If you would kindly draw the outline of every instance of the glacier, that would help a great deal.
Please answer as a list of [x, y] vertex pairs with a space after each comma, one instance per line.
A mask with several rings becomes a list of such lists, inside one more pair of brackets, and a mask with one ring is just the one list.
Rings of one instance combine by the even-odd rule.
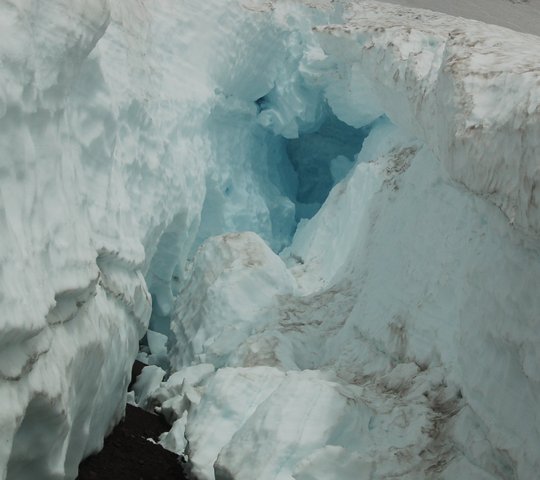
[[445, 14], [372, 1], [292, 0], [127, 1], [7, 0], [0, 4], [0, 305], [0, 479], [76, 479], [79, 461], [102, 447], [104, 437], [123, 416], [130, 368], [144, 336], [146, 367], [128, 401], [161, 412], [173, 426], [161, 443], [189, 459], [194, 474], [201, 479], [351, 480], [361, 478], [532, 479], [540, 467], [539, 374], [540, 178], [540, 37]]

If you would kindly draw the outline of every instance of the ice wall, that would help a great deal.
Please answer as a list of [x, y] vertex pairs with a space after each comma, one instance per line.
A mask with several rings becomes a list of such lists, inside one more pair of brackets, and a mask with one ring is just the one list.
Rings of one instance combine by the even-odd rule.
[[[103, 437], [122, 415], [129, 369], [152, 312], [156, 327], [166, 329], [177, 285], [183, 280], [183, 264], [202, 240], [213, 234], [244, 229], [256, 231], [277, 250], [289, 242], [295, 227], [294, 184], [281, 138], [257, 122], [257, 99], [270, 92], [283, 63], [299, 61], [282, 48], [272, 53], [262, 49], [284, 31], [261, 11], [253, 24], [251, 6], [188, 3], [179, 8], [176, 2], [107, 1], [73, 2], [62, 0], [32, 2], [13, 0], [0, 5], [0, 62], [1, 241], [0, 404], [0, 477], [11, 479], [74, 478], [80, 458], [100, 448]], [[247, 41], [252, 52], [259, 48], [263, 56], [241, 54]], [[282, 172], [275, 172], [282, 158]]]
[[324, 205], [311, 221], [301, 223], [291, 246], [280, 255], [288, 270], [264, 248], [257, 255], [252, 236], [223, 236], [204, 244], [195, 259], [193, 269], [179, 295], [172, 328], [178, 341], [171, 353], [173, 366], [188, 375], [193, 365], [208, 363], [217, 371], [176, 390], [165, 383], [158, 397], [174, 420], [188, 417], [184, 427], [194, 471], [202, 478], [328, 479], [385, 478], [533, 478], [539, 466], [538, 381], [538, 279], [540, 273], [537, 206], [539, 110], [537, 52], [538, 38], [461, 19], [371, 2], [357, 2], [346, 11], [343, 24], [316, 26], [309, 34], [300, 26], [307, 15], [286, 4], [275, 4], [271, 15], [307, 35], [298, 70], [282, 77], [301, 77], [299, 90], [279, 83], [261, 103], [260, 123], [286, 139], [313, 128], [316, 108], [304, 108], [305, 101], [326, 103], [337, 118], [355, 128], [371, 126], [350, 174], [334, 187]]
[[[460, 19], [373, 2], [289, 1], [124, 1], [10, 0], [0, 5], [0, 243], [1, 247], [0, 398], [0, 478], [74, 478], [79, 460], [101, 446], [102, 438], [122, 414], [129, 368], [149, 321], [155, 329], [175, 334], [169, 358], [178, 372], [149, 399], [175, 423], [168, 445], [184, 445], [200, 478], [274, 479], [383, 478], [533, 478], [539, 466], [538, 375], [539, 192], [539, 38]], [[296, 222], [313, 215], [332, 186], [329, 198], [311, 221]]]
[[1, 163], [1, 302], [0, 477], [11, 479], [75, 478], [79, 460], [100, 447], [103, 437], [123, 413], [128, 373], [151, 312], [149, 285], [162, 309], [167, 309], [167, 290], [174, 266], [187, 256], [196, 235], [205, 192], [205, 177], [211, 143], [200, 125], [208, 116], [205, 100], [212, 96], [203, 65], [192, 66], [193, 54], [199, 58], [198, 42], [193, 43], [191, 55], [180, 37], [183, 12], [175, 12], [170, 4], [153, 3], [148, 9], [142, 2], [4, 1], [1, 6], [0, 135]]

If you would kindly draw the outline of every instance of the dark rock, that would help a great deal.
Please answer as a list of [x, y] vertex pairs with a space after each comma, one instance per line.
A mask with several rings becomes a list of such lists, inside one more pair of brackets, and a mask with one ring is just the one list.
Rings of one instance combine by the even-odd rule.
[[181, 458], [158, 445], [151, 442], [147, 438], [157, 441], [160, 434], [171, 429], [162, 417], [132, 406], [127, 405], [125, 418], [105, 440], [104, 447], [102, 451], [85, 459], [80, 465], [78, 480], [135, 480], [192, 480], [183, 466]]

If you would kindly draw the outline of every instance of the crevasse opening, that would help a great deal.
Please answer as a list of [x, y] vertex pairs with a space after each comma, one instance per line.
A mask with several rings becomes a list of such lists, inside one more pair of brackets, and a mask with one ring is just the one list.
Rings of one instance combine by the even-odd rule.
[[[257, 70], [248, 56], [235, 59], [233, 72], [227, 65], [221, 65], [228, 75], [218, 74], [220, 87], [213, 90], [208, 115], [201, 128], [207, 168], [202, 208], [199, 221], [186, 229], [181, 214], [166, 232], [153, 257], [148, 284], [153, 300], [153, 310], [149, 329], [170, 335], [169, 324], [176, 297], [185, 280], [184, 268], [195, 255], [199, 247], [210, 237], [227, 233], [251, 231], [259, 235], [276, 254], [290, 246], [300, 222], [312, 218], [324, 203], [333, 187], [345, 178], [355, 163], [364, 143], [375, 122], [383, 113], [368, 104], [365, 114], [363, 105], [341, 105], [332, 92], [348, 87], [334, 79], [314, 81], [318, 76], [324, 77], [327, 67], [324, 54], [305, 25], [295, 25], [282, 31], [269, 30], [248, 40], [254, 58], [266, 58], [266, 64]], [[245, 35], [249, 35], [251, 30], [246, 26]]]
[[[284, 147], [287, 159], [295, 174], [295, 188], [288, 188], [292, 193], [290, 200], [295, 204], [295, 218], [296, 224], [303, 219], [312, 218], [321, 207], [328, 196], [330, 190], [346, 176], [354, 165], [356, 157], [361, 150], [364, 141], [371, 129], [371, 125], [360, 128], [355, 128], [340, 120], [325, 102], [319, 109], [323, 112], [314, 124], [303, 128], [296, 138], [283, 138]], [[264, 97], [257, 101], [263, 115], [267, 108], [272, 107]], [[309, 106], [305, 110], [315, 110], [318, 106]], [[293, 179], [285, 179], [289, 184]]]
[[[253, 104], [238, 111], [233, 109], [234, 102], [227, 98], [223, 104], [218, 103], [206, 124], [213, 148], [210, 156], [221, 166], [219, 173], [209, 176], [206, 181], [206, 193], [197, 232], [186, 232], [175, 225], [183, 225], [183, 219], [173, 223], [162, 237], [152, 264], [152, 281], [148, 283], [153, 300], [153, 309], [149, 329], [170, 336], [170, 317], [176, 297], [183, 284], [183, 267], [186, 257], [179, 255], [180, 245], [186, 243], [191, 234], [195, 239], [187, 258], [193, 257], [200, 246], [210, 237], [235, 232], [254, 231], [277, 253], [289, 247], [300, 222], [312, 218], [322, 206], [333, 187], [346, 177], [355, 164], [358, 155], [375, 122], [360, 128], [352, 127], [338, 118], [323, 98], [315, 90], [304, 97], [310, 103], [302, 107], [302, 112], [318, 112], [312, 118], [300, 119], [298, 131], [293, 134], [277, 133], [274, 123], [268, 121], [267, 115], [279, 115], [279, 106], [272, 101], [272, 95], [263, 96]], [[148, 342], [145, 337], [142, 348], [147, 348]]]

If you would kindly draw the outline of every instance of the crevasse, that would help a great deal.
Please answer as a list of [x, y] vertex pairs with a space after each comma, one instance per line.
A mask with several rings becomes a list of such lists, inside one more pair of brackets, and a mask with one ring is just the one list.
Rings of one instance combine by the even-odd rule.
[[169, 380], [137, 400], [149, 408], [157, 406], [176, 425], [163, 443], [185, 447], [195, 474], [204, 479], [448, 478], [532, 479], [539, 466], [538, 379], [539, 190], [539, 38], [440, 14], [373, 2], [289, 1], [126, 2], [49, 0], [31, 4], [17, 0], [0, 5], [0, 230], [2, 318], [0, 332], [0, 473], [9, 480], [75, 478], [80, 460], [101, 447], [103, 437], [122, 416], [129, 368], [147, 327], [169, 334]]

